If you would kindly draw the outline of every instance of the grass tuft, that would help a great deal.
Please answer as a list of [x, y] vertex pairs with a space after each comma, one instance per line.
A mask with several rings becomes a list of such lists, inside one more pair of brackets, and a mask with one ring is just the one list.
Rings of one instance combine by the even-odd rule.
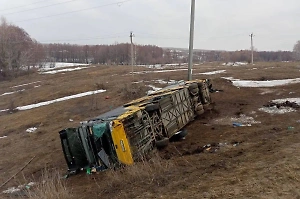
[[42, 182], [38, 184], [34, 187], [33, 188], [28, 190], [28, 198], [31, 199], [69, 199], [74, 198], [71, 193], [67, 188], [65, 184], [62, 180], [59, 173], [58, 172], [50, 173], [50, 171], [45, 170], [42, 177]]
[[110, 171], [109, 178], [106, 182], [108, 186], [112, 188], [115, 187], [122, 186], [126, 181], [126, 184], [138, 183], [141, 184], [160, 184], [166, 181], [167, 175], [174, 166], [174, 164], [170, 161], [163, 160], [157, 153], [154, 153], [152, 157], [148, 160], [144, 160], [140, 162], [136, 162], [136, 163], [130, 166], [127, 166], [121, 169], [114, 171]]

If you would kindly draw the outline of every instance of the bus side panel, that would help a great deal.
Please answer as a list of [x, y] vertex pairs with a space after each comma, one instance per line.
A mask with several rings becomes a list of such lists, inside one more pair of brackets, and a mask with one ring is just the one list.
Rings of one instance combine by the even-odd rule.
[[112, 130], [112, 138], [114, 143], [117, 156], [120, 162], [124, 164], [129, 165], [133, 164], [133, 160], [132, 153], [130, 147], [129, 142], [126, 135], [123, 124], [119, 121], [115, 120], [113, 123]]

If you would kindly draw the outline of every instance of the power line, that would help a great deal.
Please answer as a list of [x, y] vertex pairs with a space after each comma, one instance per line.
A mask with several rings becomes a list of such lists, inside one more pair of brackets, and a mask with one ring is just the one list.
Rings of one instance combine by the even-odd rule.
[[55, 42], [64, 42], [77, 41], [81, 41], [92, 40], [103, 39], [118, 38], [122, 37], [125, 38], [124, 34], [123, 36], [114, 36], [102, 37], [88, 38], [80, 39], [76, 39], [60, 40], [55, 40], [41, 41], [38, 43], [42, 43]]
[[[118, 38], [123, 37], [123, 38], [127, 37], [125, 35], [121, 35], [121, 33], [115, 33], [117, 34], [106, 35], [108, 36], [96, 37], [92, 37], [77, 39], [66, 39], [54, 40], [50, 40], [38, 41], [38, 43], [42, 43], [55, 42], [66, 42], [75, 41], [92, 40], [103, 39]], [[12, 42], [0, 42], [1, 43], [17, 44], [20, 43], [25, 43], [28, 41], [14, 41]]]
[[63, 4], [70, 3], [75, 1], [79, 1], [77, 0], [69, 0], [71, 1], [62, 2], [48, 5], [34, 8], [20, 11], [16, 12], [15, 12], [4, 14], [4, 16], [16, 14], [29, 11], [35, 10], [43, 8], [55, 6]]
[[14, 21], [16, 22], [24, 22], [36, 20], [41, 19], [54, 17], [59, 16], [75, 13], [85, 11], [94, 9], [104, 7], [115, 5], [119, 5], [119, 6], [124, 3], [131, 1], [134, 1], [132, 0], [123, 0], [125, 1], [121, 1], [117, 2], [104, 5], [97, 6], [89, 8], [77, 10], [63, 13], [52, 15], [41, 17], [24, 20], [18, 21]]
[[12, 10], [18, 8], [25, 7], [36, 4], [48, 1], [51, 1], [49, 0], [41, 0], [43, 1], [38, 1], [33, 3], [20, 6], [13, 7], [5, 9], [0, 10], [1, 11]]

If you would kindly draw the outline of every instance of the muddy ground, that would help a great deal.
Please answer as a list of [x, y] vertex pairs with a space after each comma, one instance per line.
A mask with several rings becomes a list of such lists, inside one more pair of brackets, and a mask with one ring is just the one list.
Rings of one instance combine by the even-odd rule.
[[[185, 139], [178, 142], [170, 143], [168, 147], [154, 152], [157, 157], [150, 163], [140, 162], [132, 168], [139, 172], [133, 173], [129, 170], [119, 171], [110, 171], [89, 175], [83, 173], [64, 180], [68, 189], [75, 198], [89, 199], [94, 198], [300, 198], [300, 152], [300, 122], [299, 108], [295, 106], [296, 111], [283, 114], [270, 114], [258, 110], [265, 105], [269, 106], [271, 100], [290, 97], [300, 97], [300, 88], [299, 83], [267, 88], [246, 88], [233, 86], [230, 80], [221, 77], [230, 77], [247, 80], [270, 80], [296, 78], [300, 76], [300, 63], [282, 63], [278, 62], [234, 67], [226, 66], [216, 63], [195, 66], [194, 78], [211, 78], [214, 88], [223, 90], [212, 94], [214, 108], [197, 118], [186, 127], [188, 134]], [[0, 185], [22, 168], [31, 158], [35, 157], [27, 167], [1, 188], [1, 192], [7, 188], [32, 181], [39, 182], [45, 167], [52, 172], [58, 171], [63, 175], [67, 169], [61, 148], [58, 131], [66, 127], [77, 126], [79, 122], [100, 114], [124, 103], [133, 98], [144, 94], [150, 84], [159, 87], [166, 86], [152, 82], [140, 83], [132, 87], [130, 82], [143, 80], [150, 81], [154, 79], [179, 80], [187, 78], [186, 71], [129, 75], [132, 67], [120, 66], [97, 66], [92, 68], [71, 72], [48, 75], [33, 74], [0, 83], [0, 94], [21, 89], [10, 87], [22, 84], [39, 81], [39, 83], [22, 86], [23, 91], [9, 95], [0, 96], [0, 110], [49, 100], [91, 90], [106, 89], [107, 92], [57, 103], [29, 110], [9, 113], [0, 111], [0, 137], [8, 136], [0, 140]], [[227, 70], [224, 73], [209, 75], [198, 74], [215, 70]], [[17, 197], [18, 196], [0, 193], [1, 198]], [[32, 133], [27, 133], [26, 128], [37, 127], [36, 131]], [[134, 71], [151, 70], [138, 66]], [[235, 122], [246, 126], [235, 126]], [[154, 169], [149, 168], [152, 164]]]

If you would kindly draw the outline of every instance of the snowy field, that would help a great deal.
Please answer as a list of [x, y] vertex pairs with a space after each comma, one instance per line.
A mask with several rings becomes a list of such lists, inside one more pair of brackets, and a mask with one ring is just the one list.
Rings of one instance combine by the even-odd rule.
[[[232, 77], [221, 77], [232, 82], [233, 85], [237, 87], [252, 87], [261, 88], [281, 86], [284, 85], [300, 83], [300, 78], [288, 79], [270, 80], [264, 81], [246, 80], [236, 79]], [[40, 70], [40, 74], [53, 74], [66, 72], [80, 70], [88, 68], [88, 64], [72, 63], [55, 63], [55, 66], [51, 63], [46, 63], [44, 67]], [[163, 65], [157, 64], [155, 65], [138, 65], [140, 66], [150, 68], [154, 68], [157, 70], [145, 71], [137, 71], [132, 73], [135, 74], [162, 73], [174, 72], [179, 71], [187, 71], [187, 68], [180, 68], [187, 64], [169, 64]], [[90, 91], [60, 98], [53, 100], [22, 106], [15, 108], [18, 110], [28, 110], [30, 109], [48, 105], [54, 103], [67, 100], [81, 97], [98, 93], [105, 92], [105, 90], [98, 90], [94, 91]], [[148, 83], [147, 86], [151, 89], [145, 94], [150, 94], [163, 88], [155, 86], [150, 83], [173, 85], [179, 82], [178, 81], [172, 80], [167, 81], [162, 79], [155, 79], [157, 80], [145, 81], [142, 80], [134, 83], [142, 83], [140, 82]], [[278, 108], [274, 107], [263, 107], [258, 110], [273, 114], [277, 113], [280, 114], [288, 112], [292, 112], [296, 110], [289, 107], [282, 107]], [[196, 75], [213, 75], [217, 74], [226, 73], [226, 70], [216, 70], [212, 71], [193, 74]], [[273, 100], [275, 103], [279, 103], [279, 101], [289, 101], [294, 102], [300, 104], [300, 99], [296, 98], [288, 98], [284, 99]], [[224, 66], [242, 66], [247, 65], [247, 63], [239, 62], [231, 62], [222, 64]], [[37, 81], [33, 82], [17, 85], [9, 88], [18, 88], [24, 86], [36, 84], [40, 83], [42, 81]], [[0, 96], [11, 95], [15, 93], [21, 92], [26, 90], [21, 88], [15, 91], [7, 92], [0, 94]], [[260, 94], [266, 94], [274, 91], [265, 91]], [[0, 110], [0, 112], [8, 111], [8, 109], [3, 109], [5, 110]], [[34, 88], [40, 87], [40, 85], [34, 85]], [[166, 69], [166, 68], [174, 67], [174, 69]], [[64, 68], [66, 67], [72, 67], [70, 68]], [[258, 68], [253, 68], [254, 70]]]

